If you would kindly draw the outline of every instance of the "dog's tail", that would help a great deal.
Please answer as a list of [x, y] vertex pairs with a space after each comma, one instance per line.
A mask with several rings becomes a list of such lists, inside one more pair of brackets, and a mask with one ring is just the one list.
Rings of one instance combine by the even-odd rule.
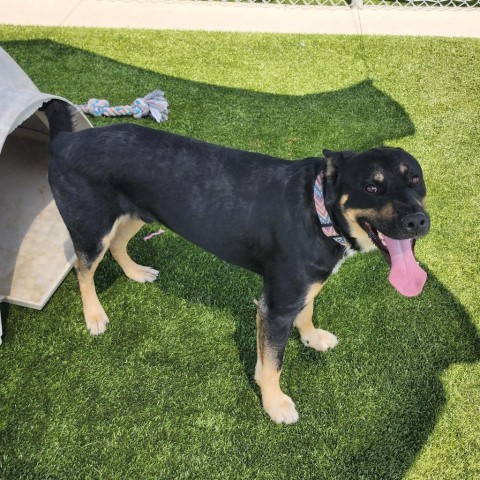
[[60, 132], [72, 132], [75, 130], [76, 120], [76, 108], [61, 100], [53, 99], [43, 105], [40, 110], [44, 112], [48, 119], [49, 123], [51, 143]]

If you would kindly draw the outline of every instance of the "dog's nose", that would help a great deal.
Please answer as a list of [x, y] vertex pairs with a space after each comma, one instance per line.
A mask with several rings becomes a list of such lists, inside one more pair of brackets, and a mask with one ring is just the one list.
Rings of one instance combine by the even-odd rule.
[[405, 230], [410, 234], [417, 236], [425, 235], [429, 230], [430, 224], [428, 216], [422, 212], [411, 213], [402, 218], [402, 224]]

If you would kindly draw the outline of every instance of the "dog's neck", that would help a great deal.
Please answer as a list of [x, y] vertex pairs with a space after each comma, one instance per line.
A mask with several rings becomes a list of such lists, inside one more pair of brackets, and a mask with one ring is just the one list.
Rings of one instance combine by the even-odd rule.
[[321, 224], [322, 232], [328, 237], [330, 237], [338, 243], [346, 247], [350, 247], [350, 243], [341, 235], [336, 230], [325, 205], [324, 190], [325, 185], [324, 178], [324, 171], [321, 171], [317, 177], [314, 186], [314, 199], [316, 211]]

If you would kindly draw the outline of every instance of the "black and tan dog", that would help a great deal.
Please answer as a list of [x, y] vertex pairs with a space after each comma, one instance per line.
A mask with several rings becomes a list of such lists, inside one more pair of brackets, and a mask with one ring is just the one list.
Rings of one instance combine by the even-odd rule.
[[59, 210], [70, 233], [78, 259], [76, 266], [87, 328], [94, 335], [104, 333], [109, 320], [97, 297], [94, 284], [94, 272], [108, 249], [130, 279], [140, 282], [153, 282], [159, 271], [136, 264], [127, 253], [127, 242], [145, 223], [158, 222], [190, 241], [224, 260], [257, 273], [264, 278], [263, 292], [257, 304], [257, 360], [255, 379], [261, 390], [263, 406], [274, 422], [294, 423], [299, 417], [292, 399], [281, 391], [279, 382], [285, 348], [293, 326], [298, 328], [303, 344], [319, 351], [325, 351], [336, 346], [337, 338], [331, 333], [315, 328], [312, 322], [313, 301], [331, 273], [336, 271], [345, 257], [357, 251], [381, 250], [391, 264], [390, 282], [404, 295], [416, 295], [421, 291], [426, 275], [416, 262], [412, 252], [415, 238], [427, 234], [430, 224], [424, 201], [426, 190], [420, 166], [412, 156], [401, 149], [379, 148], [360, 153], [323, 151], [326, 158], [309, 158], [294, 162], [214, 145], [169, 133], [129, 124], [90, 129], [72, 134], [72, 108], [53, 100], [44, 109], [50, 123], [52, 159], [49, 168], [49, 181]]

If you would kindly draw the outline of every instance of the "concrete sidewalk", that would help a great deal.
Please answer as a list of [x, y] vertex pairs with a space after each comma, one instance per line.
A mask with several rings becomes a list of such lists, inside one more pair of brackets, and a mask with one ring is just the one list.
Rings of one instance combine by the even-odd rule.
[[19, 25], [70, 26], [195, 30], [294, 33], [410, 35], [424, 35], [480, 38], [480, 9], [363, 8], [359, 9], [344, 7], [292, 6], [273, 4], [264, 4], [205, 2], [184, 0], [0, 0], [0, 23]]

